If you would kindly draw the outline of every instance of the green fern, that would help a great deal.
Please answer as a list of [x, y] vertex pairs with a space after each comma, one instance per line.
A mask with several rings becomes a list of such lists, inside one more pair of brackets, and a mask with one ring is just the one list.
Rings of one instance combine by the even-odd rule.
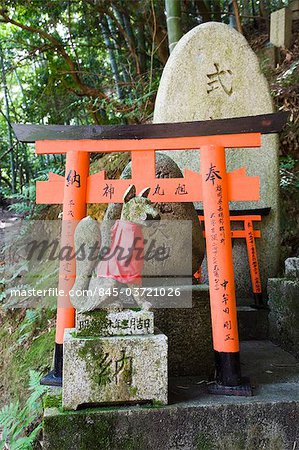
[[34, 329], [34, 327], [36, 323], [41, 317], [42, 312], [41, 309], [36, 309], [32, 310], [28, 309], [26, 312], [25, 318], [19, 328], [19, 332], [20, 334], [17, 341], [17, 344], [20, 345], [31, 336]]
[[[42, 407], [41, 398], [48, 389], [44, 386], [40, 385], [41, 374], [32, 370], [29, 373], [29, 389], [31, 392], [23, 408], [18, 401], [5, 405], [0, 411], [0, 426], [2, 429], [2, 438], [0, 442], [1, 448], [5, 448], [9, 450], [31, 450], [40, 432], [42, 425], [37, 423], [42, 411]], [[33, 424], [33, 430], [26, 434], [26, 433], [30, 425], [31, 429]]]

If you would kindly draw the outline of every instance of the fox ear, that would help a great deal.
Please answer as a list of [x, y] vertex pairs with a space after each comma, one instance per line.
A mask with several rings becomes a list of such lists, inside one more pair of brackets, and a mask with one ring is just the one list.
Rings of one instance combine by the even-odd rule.
[[123, 198], [124, 203], [126, 203], [128, 202], [135, 197], [136, 197], [136, 189], [134, 185], [130, 185], [126, 191], [125, 192]]
[[139, 197], [141, 197], [148, 198], [149, 192], [150, 194], [150, 188], [148, 187], [144, 189], [139, 193]]

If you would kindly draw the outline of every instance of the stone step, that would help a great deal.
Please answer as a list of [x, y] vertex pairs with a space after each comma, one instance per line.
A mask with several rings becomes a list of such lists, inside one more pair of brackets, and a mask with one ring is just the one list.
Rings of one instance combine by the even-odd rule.
[[66, 450], [81, 449], [98, 450], [102, 449], [109, 450], [129, 449], [134, 450], [217, 450], [268, 449], [287, 450], [296, 448], [299, 437], [299, 364], [294, 357], [268, 341], [248, 341], [241, 344], [242, 375], [250, 377], [251, 383], [255, 388], [253, 397], [233, 397], [208, 394], [207, 386], [202, 379], [194, 377], [184, 377], [171, 379], [169, 385], [169, 405], [162, 407], [158, 405], [143, 405], [96, 408], [71, 412], [63, 412], [57, 398], [57, 405], [45, 409], [44, 418], [44, 450]]

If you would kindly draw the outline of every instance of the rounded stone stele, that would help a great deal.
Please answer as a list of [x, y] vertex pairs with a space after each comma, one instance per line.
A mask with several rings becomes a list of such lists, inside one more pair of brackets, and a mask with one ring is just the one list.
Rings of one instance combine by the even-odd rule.
[[[196, 27], [181, 38], [168, 60], [163, 72], [157, 95], [154, 114], [154, 123], [194, 121], [250, 116], [274, 112], [267, 82], [260, 69], [258, 60], [245, 38], [233, 28], [221, 23], [209, 22]], [[230, 203], [230, 209], [243, 209], [271, 207], [271, 215], [263, 218], [261, 226], [262, 238], [256, 240], [262, 283], [265, 289], [267, 278], [277, 275], [279, 260], [279, 183], [278, 160], [278, 143], [276, 135], [264, 135], [262, 139], [262, 147], [255, 149], [226, 149], [228, 172], [245, 166], [248, 176], [260, 176], [260, 201]], [[245, 240], [237, 239], [234, 243], [234, 255], [236, 284], [238, 295], [247, 296], [251, 291], [251, 287]], [[186, 168], [197, 172], [201, 169], [198, 151], [171, 151], [165, 152], [177, 163], [181, 170]]]
[[[160, 214], [161, 220], [174, 221], [179, 221], [190, 220], [192, 223], [192, 234], [186, 236], [182, 235], [180, 228], [174, 226], [169, 229], [173, 234], [172, 239], [174, 243], [173, 251], [178, 256], [172, 259], [177, 266], [173, 266], [173, 274], [179, 274], [182, 264], [182, 256], [184, 255], [191, 258], [191, 255], [186, 255], [185, 249], [189, 247], [190, 240], [192, 237], [192, 274], [198, 270], [204, 258], [205, 248], [204, 240], [200, 223], [193, 203], [157, 203], [156, 206]], [[156, 178], [183, 178], [182, 172], [172, 158], [159, 152], [156, 152]], [[101, 231], [102, 235], [103, 245], [109, 245], [110, 239], [110, 233], [111, 221], [119, 219], [121, 215], [122, 204], [109, 204], [102, 225]], [[122, 173], [121, 178], [126, 179], [131, 178], [131, 163], [129, 163]], [[156, 272], [151, 272], [150, 262], [147, 263], [143, 271], [144, 275]], [[105, 220], [108, 221], [108, 230], [105, 226]], [[145, 239], [147, 231], [145, 226], [144, 231]]]

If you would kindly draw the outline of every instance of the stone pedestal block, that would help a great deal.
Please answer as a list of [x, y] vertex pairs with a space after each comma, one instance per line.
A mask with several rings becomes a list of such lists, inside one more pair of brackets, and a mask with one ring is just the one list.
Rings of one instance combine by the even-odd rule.
[[277, 47], [282, 47], [289, 48], [291, 42], [292, 34], [292, 13], [290, 9], [286, 8], [283, 8], [277, 11], [276, 11], [271, 14], [270, 31], [270, 42]]
[[168, 377], [167, 372], [167, 337], [158, 331], [152, 335], [100, 337], [87, 338], [83, 337], [76, 337], [76, 329], [66, 329], [64, 343], [63, 394], [62, 402], [64, 409], [75, 410], [81, 405], [92, 405], [138, 403], [152, 401], [167, 404]]

